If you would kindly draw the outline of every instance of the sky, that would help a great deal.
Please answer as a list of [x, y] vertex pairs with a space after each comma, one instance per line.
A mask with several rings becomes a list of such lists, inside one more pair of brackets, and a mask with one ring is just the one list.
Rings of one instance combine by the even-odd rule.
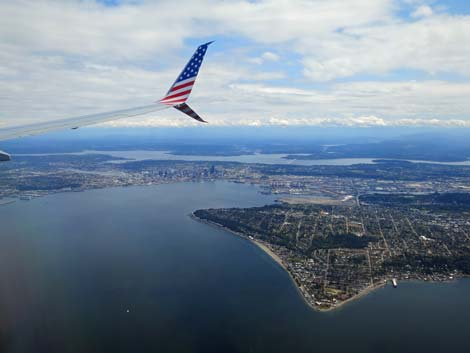
[[[213, 126], [249, 125], [376, 126], [415, 126], [470, 127], [470, 0], [224, 0], [132, 1], [0, 0], [0, 127], [76, 116], [148, 104], [162, 98], [199, 43], [215, 40], [209, 49], [188, 103]], [[191, 126], [197, 123], [173, 109], [109, 123], [105, 126]]]

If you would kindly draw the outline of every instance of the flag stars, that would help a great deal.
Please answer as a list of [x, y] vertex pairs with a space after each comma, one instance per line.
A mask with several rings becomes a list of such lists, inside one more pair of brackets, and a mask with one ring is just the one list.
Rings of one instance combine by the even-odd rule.
[[202, 46], [200, 46], [193, 55], [190, 60], [186, 67], [185, 67], [178, 80], [179, 81], [185, 80], [193, 77], [197, 75], [207, 48], [208, 47]]

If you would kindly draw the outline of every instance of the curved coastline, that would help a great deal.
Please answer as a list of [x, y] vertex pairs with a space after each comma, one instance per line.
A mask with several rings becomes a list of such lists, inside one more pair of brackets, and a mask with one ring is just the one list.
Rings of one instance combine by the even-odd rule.
[[335, 305], [327, 308], [314, 305], [308, 300], [302, 288], [298, 284], [286, 265], [282, 259], [266, 244], [257, 240], [250, 238], [244, 234], [232, 230], [218, 223], [199, 218], [192, 212], [189, 216], [195, 221], [223, 230], [247, 240], [262, 250], [275, 262], [284, 269], [289, 276], [299, 294], [307, 306], [311, 309], [317, 312], [328, 312], [335, 311], [345, 306], [345, 305], [365, 296], [373, 291], [386, 285], [386, 281], [370, 285], [357, 294], [346, 300], [339, 302]]

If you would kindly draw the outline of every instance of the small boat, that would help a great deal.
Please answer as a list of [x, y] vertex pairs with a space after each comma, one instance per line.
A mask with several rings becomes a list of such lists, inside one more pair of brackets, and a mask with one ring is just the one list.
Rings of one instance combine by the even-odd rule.
[[392, 284], [394, 288], [397, 288], [398, 284], [396, 278], [393, 278], [392, 280]]

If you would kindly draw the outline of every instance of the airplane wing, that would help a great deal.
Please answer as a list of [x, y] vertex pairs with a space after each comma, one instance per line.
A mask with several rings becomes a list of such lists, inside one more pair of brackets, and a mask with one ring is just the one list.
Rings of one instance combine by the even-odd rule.
[[[34, 123], [26, 125], [0, 128], [0, 141], [40, 134], [53, 131], [71, 128], [76, 129], [84, 126], [126, 118], [133, 117], [161, 110], [172, 107], [201, 122], [205, 122], [202, 118], [189, 107], [186, 102], [190, 95], [200, 69], [203, 59], [208, 47], [213, 42], [208, 42], [198, 47], [193, 55], [164, 97], [158, 101], [148, 105], [120, 110], [51, 121]], [[7, 153], [0, 151], [0, 162], [10, 160], [10, 157]]]
[[40, 134], [52, 131], [68, 129], [75, 129], [80, 127], [125, 118], [132, 117], [164, 109], [169, 107], [162, 104], [155, 103], [150, 105], [115, 111], [64, 119], [19, 126], [15, 126], [7, 128], [0, 128], [0, 140], [7, 140], [22, 137]]

